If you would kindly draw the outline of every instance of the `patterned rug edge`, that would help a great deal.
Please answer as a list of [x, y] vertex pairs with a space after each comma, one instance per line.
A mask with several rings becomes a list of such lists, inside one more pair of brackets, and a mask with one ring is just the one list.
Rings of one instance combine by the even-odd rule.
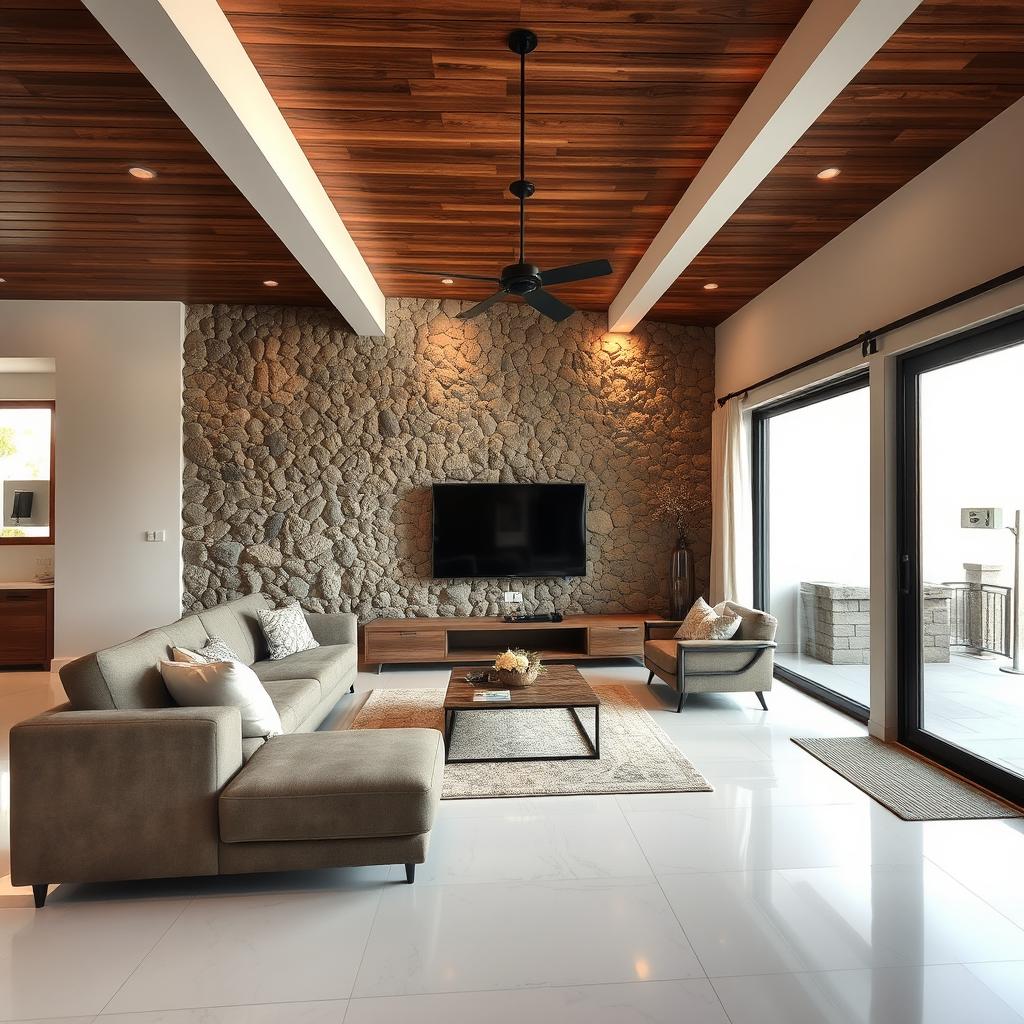
[[[541, 797], [619, 795], [659, 793], [694, 793], [713, 792], [714, 788], [634, 695], [628, 687], [618, 683], [595, 684], [596, 692], [613, 690], [620, 699], [629, 706], [632, 714], [642, 715], [644, 726], [658, 743], [667, 759], [682, 761], [687, 771], [700, 780], [702, 785], [681, 785], [677, 782], [662, 784], [650, 781], [640, 785], [624, 783], [618, 786], [598, 785], [578, 787], [572, 792], [541, 788], [505, 789], [501, 791], [470, 792], [460, 789], [453, 793], [446, 784], [443, 800], [504, 799], [523, 799]], [[444, 687], [392, 689], [380, 687], [370, 690], [366, 700], [347, 728], [362, 728], [358, 723], [363, 717], [370, 718], [371, 703], [385, 699], [384, 695], [391, 695], [404, 692], [419, 695], [432, 691], [439, 693], [443, 702]], [[459, 769], [486, 767], [482, 765], [453, 765], [445, 767]], [[439, 703], [437, 711], [442, 711]]]
[[[958, 821], [1011, 819], [1024, 817], [1024, 809], [1013, 804], [933, 762], [914, 751], [897, 744], [886, 744], [874, 737], [791, 737], [791, 741], [873, 800], [904, 821]], [[952, 785], [963, 789], [970, 799], [980, 803], [986, 802], [991, 806], [988, 812], [926, 815], [905, 813], [893, 798], [885, 799], [882, 795], [843, 770], [827, 758], [825, 752], [813, 748], [813, 744], [842, 741], [851, 739], [868, 740], [884, 745], [890, 754], [898, 754], [917, 764], [942, 776]]]

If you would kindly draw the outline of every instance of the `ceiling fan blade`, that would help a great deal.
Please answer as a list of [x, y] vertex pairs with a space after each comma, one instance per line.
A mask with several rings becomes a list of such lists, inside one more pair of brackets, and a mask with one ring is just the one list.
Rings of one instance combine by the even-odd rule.
[[477, 316], [488, 310], [490, 307], [502, 299], [506, 293], [501, 290], [470, 308], [457, 314], [457, 318], [462, 319], [469, 319]]
[[575, 312], [574, 308], [562, 302], [542, 289], [537, 289], [522, 295], [524, 301], [545, 316], [556, 322], [560, 322]]
[[546, 286], [578, 281], [600, 276], [604, 276], [612, 273], [612, 267], [608, 260], [602, 259], [546, 270], [541, 273], [542, 282]]
[[445, 277], [457, 279], [483, 281], [492, 283], [497, 282], [499, 278], [492, 276], [486, 276], [421, 270], [406, 268], [391, 268], [391, 272], [396, 273], [401, 273], [425, 276], [429, 276], [440, 279]]

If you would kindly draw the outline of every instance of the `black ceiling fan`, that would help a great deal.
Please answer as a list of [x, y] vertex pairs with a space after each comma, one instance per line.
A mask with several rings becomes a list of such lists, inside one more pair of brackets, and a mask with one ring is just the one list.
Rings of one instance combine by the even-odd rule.
[[504, 268], [498, 278], [471, 274], [440, 274], [430, 271], [404, 269], [399, 272], [438, 277], [447, 277], [498, 283], [499, 291], [457, 316], [463, 319], [473, 318], [483, 313], [506, 295], [518, 295], [541, 314], [557, 322], [562, 321], [575, 312], [574, 308], [562, 302], [544, 289], [548, 286], [580, 281], [610, 274], [613, 268], [605, 258], [542, 271], [535, 265], [525, 260], [525, 200], [535, 193], [535, 184], [525, 178], [525, 125], [526, 55], [535, 49], [538, 41], [536, 34], [527, 29], [518, 29], [509, 34], [508, 47], [520, 56], [520, 177], [509, 185], [509, 191], [519, 199], [519, 261]]

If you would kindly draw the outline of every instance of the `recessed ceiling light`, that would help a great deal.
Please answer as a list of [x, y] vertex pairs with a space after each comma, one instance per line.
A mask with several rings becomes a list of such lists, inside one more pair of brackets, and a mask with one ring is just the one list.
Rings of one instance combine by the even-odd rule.
[[703, 285], [704, 290], [712, 291], [718, 289], [719, 287], [718, 283], [712, 282], [708, 282]]
[[264, 286], [269, 287], [277, 287], [279, 282], [275, 280], [271, 279], [267, 279], [262, 282]]
[[816, 176], [820, 180], [830, 180], [838, 177], [841, 173], [841, 169], [837, 167], [828, 167], [818, 172]]
[[0, 278], [0, 284], [6, 283], [6, 279], [1, 277]]
[[441, 279], [441, 283], [444, 285], [449, 286], [454, 284], [454, 279], [446, 277]]
[[144, 166], [139, 165], [130, 167], [129, 166], [128, 173], [135, 178], [141, 180], [153, 180], [158, 176], [156, 171]]

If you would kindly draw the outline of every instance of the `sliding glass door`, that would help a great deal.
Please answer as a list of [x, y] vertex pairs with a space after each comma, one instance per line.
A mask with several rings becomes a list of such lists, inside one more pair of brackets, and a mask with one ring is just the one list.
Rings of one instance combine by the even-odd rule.
[[1014, 671], [1020, 545], [1015, 533], [1024, 504], [1024, 319], [1020, 317], [937, 344], [900, 360], [900, 471], [899, 499], [901, 739], [909, 745], [992, 788], [1018, 800], [1024, 799], [1024, 674]]
[[862, 720], [867, 720], [869, 697], [869, 408], [867, 373], [861, 373], [755, 411], [753, 419], [755, 594], [757, 604], [779, 618], [776, 675]]

